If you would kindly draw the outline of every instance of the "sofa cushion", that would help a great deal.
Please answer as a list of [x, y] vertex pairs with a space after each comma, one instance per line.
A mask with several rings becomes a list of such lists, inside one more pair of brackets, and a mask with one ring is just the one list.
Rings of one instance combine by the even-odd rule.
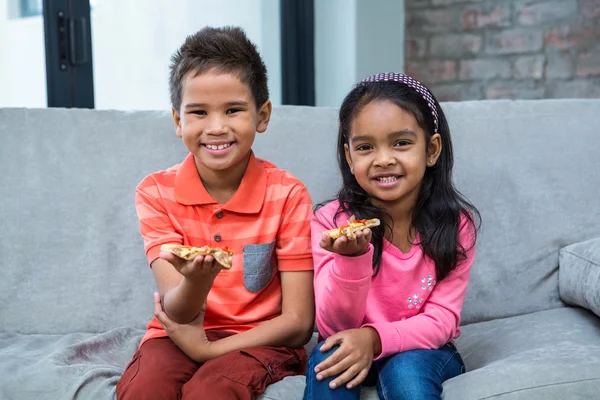
[[600, 237], [595, 239], [574, 244], [566, 247], [560, 250], [559, 261], [559, 291], [562, 300], [569, 304], [580, 306], [592, 311], [600, 317]]
[[538, 400], [571, 399], [587, 399], [596, 398], [600, 392], [600, 319], [585, 309], [568, 307], [525, 315], [464, 326], [461, 337], [457, 340], [457, 346], [466, 364], [467, 373], [444, 383], [444, 400], [498, 399], [507, 400], [517, 399]]
[[463, 323], [467, 324], [551, 309], [563, 306], [558, 293], [558, 263], [559, 249], [569, 244], [600, 236], [600, 175], [598, 171], [598, 151], [600, 140], [597, 129], [600, 124], [600, 100], [561, 100], [535, 101], [469, 101], [442, 105], [450, 123], [455, 154], [455, 179], [457, 188], [477, 206], [482, 215], [483, 223], [462, 316]]
[[[134, 188], [145, 175], [181, 161], [188, 152], [174, 133], [170, 112], [137, 111], [133, 112], [71, 109], [0, 109], [2, 188], [11, 195], [0, 197], [0, 242], [3, 276], [0, 285], [0, 329], [6, 332], [37, 333], [103, 332], [123, 325], [143, 329], [152, 316], [152, 294], [155, 284], [145, 258], [134, 206]], [[600, 100], [566, 100], [461, 102], [442, 104], [452, 128], [456, 159], [456, 186], [479, 207], [484, 220], [463, 313], [464, 324], [564, 306], [558, 295], [558, 250], [565, 245], [600, 236], [600, 223], [589, 216], [600, 213], [600, 175], [596, 171]], [[340, 183], [335, 154], [337, 125], [335, 109], [312, 107], [277, 107], [266, 134], [257, 136], [255, 152], [294, 174], [305, 182], [315, 203], [333, 196]], [[505, 295], [518, 292], [525, 296]]]

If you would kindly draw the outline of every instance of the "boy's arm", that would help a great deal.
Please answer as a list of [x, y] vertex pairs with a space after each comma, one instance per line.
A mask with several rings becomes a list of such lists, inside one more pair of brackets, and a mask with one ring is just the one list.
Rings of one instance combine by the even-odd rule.
[[[194, 319], [200, 311], [213, 280], [208, 279], [204, 282], [196, 283], [198, 280], [191, 281], [178, 272], [174, 265], [168, 261], [158, 257], [160, 246], [165, 243], [182, 243], [183, 239], [173, 225], [164, 206], [161, 201], [158, 186], [151, 178], [147, 178], [137, 187], [135, 200], [136, 210], [140, 224], [140, 230], [144, 240], [144, 245], [163, 303], [164, 310], [172, 320], [181, 323], [187, 323]], [[177, 262], [173, 255], [171, 261]]]
[[263, 346], [283, 346], [293, 348], [300, 348], [309, 341], [312, 334], [314, 315], [314, 307], [312, 287], [312, 271], [281, 272], [281, 281], [283, 293], [281, 315], [263, 323], [255, 328], [212, 342], [208, 340], [203, 325], [203, 312], [189, 324], [180, 324], [171, 320], [161, 308], [159, 297], [155, 298], [155, 315], [166, 331], [169, 336], [186, 355], [197, 362], [204, 362], [230, 352], [248, 348]]
[[314, 324], [313, 264], [310, 246], [310, 220], [312, 216], [312, 201], [305, 187], [299, 185], [291, 190], [282, 211], [282, 219], [277, 235], [276, 256], [278, 260], [278, 268], [280, 272], [282, 299], [282, 314], [248, 331], [222, 339], [212, 344], [220, 355], [228, 352], [245, 348], [265, 345], [272, 346], [285, 346], [293, 348], [301, 347], [309, 341], [312, 335]]
[[281, 272], [282, 300], [282, 311], [281, 315], [263, 323], [256, 327], [247, 331], [221, 339], [211, 344], [211, 356], [216, 357], [234, 351], [246, 348], [262, 346], [284, 346], [292, 348], [300, 348], [309, 341], [312, 335], [314, 320], [313, 270], [309, 271]]
[[312, 202], [305, 187], [297, 187], [295, 191], [289, 195], [282, 213], [283, 217], [277, 237], [277, 247], [276, 252], [281, 284], [282, 302], [280, 315], [250, 330], [213, 342], [208, 341], [203, 327], [202, 314], [191, 323], [185, 325], [172, 323], [160, 309], [160, 304], [155, 304], [155, 314], [173, 341], [192, 359], [202, 362], [229, 352], [257, 346], [284, 346], [297, 349], [307, 343], [312, 335], [314, 323], [313, 261], [310, 252], [310, 227], [309, 222], [312, 215]]
[[[218, 270], [213, 274], [208, 273], [204, 279], [197, 279], [193, 280], [184, 276], [176, 270], [172, 263], [162, 258], [158, 258], [151, 265], [163, 306], [164, 312], [174, 321], [180, 323], [189, 323], [199, 314], [211, 288]], [[201, 264], [195, 261], [190, 263], [196, 265]], [[178, 260], [172, 260], [173, 263], [181, 262]], [[173, 254], [172, 258], [177, 258]]]

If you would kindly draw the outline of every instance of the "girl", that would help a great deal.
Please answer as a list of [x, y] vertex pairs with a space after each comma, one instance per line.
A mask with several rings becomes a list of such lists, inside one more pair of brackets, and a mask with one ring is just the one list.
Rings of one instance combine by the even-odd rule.
[[[343, 186], [336, 199], [317, 211], [311, 223], [315, 274], [316, 318], [320, 336], [325, 339], [310, 355], [304, 399], [359, 399], [361, 386], [376, 386], [380, 399], [441, 399], [443, 382], [464, 372], [464, 364], [452, 342], [459, 334], [460, 315], [475, 253], [478, 212], [454, 187], [451, 179], [453, 155], [449, 129], [444, 113], [433, 95], [419, 82], [403, 74], [386, 73], [372, 76], [359, 83], [345, 98], [339, 112], [338, 160], [343, 179]], [[359, 232], [354, 240], [344, 236], [334, 240], [322, 232], [344, 225], [353, 216], [360, 219], [380, 218], [381, 226]]]

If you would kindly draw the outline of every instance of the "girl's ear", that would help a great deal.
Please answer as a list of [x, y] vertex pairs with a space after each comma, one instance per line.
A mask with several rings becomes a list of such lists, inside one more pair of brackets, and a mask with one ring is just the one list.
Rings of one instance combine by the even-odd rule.
[[182, 132], [181, 119], [179, 113], [173, 107], [172, 109], [172, 113], [173, 119], [176, 129], [176, 136], [180, 138], [182, 138]]
[[257, 132], [262, 133], [266, 131], [270, 118], [272, 110], [272, 104], [270, 100], [267, 100], [261, 107], [258, 112], [258, 122], [256, 130]]
[[350, 155], [348, 144], [344, 144], [344, 147], [346, 160], [350, 168], [351, 173], [354, 174], [354, 170], [352, 165], [352, 161]]
[[429, 145], [427, 151], [427, 167], [431, 167], [435, 165], [441, 153], [442, 149], [442, 139], [440, 134], [436, 133], [431, 137]]

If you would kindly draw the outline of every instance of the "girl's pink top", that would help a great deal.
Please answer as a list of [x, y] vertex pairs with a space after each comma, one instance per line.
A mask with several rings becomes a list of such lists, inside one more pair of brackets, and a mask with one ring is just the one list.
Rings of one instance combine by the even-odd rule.
[[373, 247], [370, 243], [366, 254], [354, 257], [344, 256], [324, 250], [319, 244], [324, 231], [344, 225], [349, 217], [343, 214], [338, 216], [337, 225], [332, 221], [340, 203], [334, 201], [318, 210], [311, 221], [313, 255], [315, 271], [316, 321], [320, 335], [325, 338], [341, 331], [368, 326], [374, 328], [381, 338], [382, 352], [377, 358], [382, 358], [404, 351], [416, 349], [437, 349], [460, 335], [460, 316], [470, 275], [470, 268], [475, 257], [474, 236], [472, 225], [467, 223], [467, 218], [462, 216], [459, 234], [460, 243], [468, 249], [467, 258], [441, 282], [437, 282], [434, 262], [423, 254], [422, 246], [414, 245], [407, 254], [385, 240], [379, 273], [374, 278], [372, 265]]

